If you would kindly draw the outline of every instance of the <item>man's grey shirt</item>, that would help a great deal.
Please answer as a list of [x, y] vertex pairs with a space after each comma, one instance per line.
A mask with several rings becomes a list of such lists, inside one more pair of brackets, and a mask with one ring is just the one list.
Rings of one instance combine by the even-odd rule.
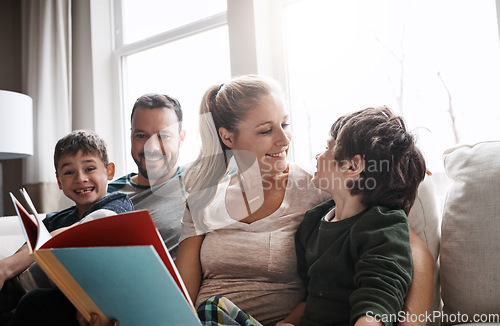
[[108, 184], [108, 193], [119, 191], [127, 194], [132, 201], [136, 210], [148, 210], [173, 259], [175, 259], [178, 247], [179, 238], [181, 233], [181, 222], [185, 207], [185, 203], [187, 195], [185, 191], [182, 179], [186, 169], [185, 167], [178, 167], [176, 173], [168, 180], [161, 184], [152, 186], [142, 186], [134, 183], [131, 179], [137, 173], [131, 173], [113, 181]]

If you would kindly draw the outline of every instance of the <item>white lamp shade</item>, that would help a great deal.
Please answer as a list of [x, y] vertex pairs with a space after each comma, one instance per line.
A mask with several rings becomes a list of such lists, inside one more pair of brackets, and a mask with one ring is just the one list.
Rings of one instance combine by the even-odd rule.
[[33, 155], [33, 109], [32, 100], [29, 96], [19, 93], [8, 91], [0, 90], [0, 160], [5, 159], [9, 159], [20, 158]]

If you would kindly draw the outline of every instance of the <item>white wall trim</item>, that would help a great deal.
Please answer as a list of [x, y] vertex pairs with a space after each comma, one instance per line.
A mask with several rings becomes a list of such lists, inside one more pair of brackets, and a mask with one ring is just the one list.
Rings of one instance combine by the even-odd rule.
[[496, 0], [496, 7], [497, 17], [497, 21], [499, 37], [499, 42], [500, 40], [500, 0]]
[[[74, 34], [73, 45], [74, 53], [73, 64], [73, 110], [72, 129], [92, 129], [107, 142], [110, 159], [122, 163], [125, 156], [122, 125], [122, 113], [120, 108], [113, 76], [115, 70], [112, 53], [114, 48], [113, 11], [113, 5], [112, 0], [80, 0], [74, 1], [73, 20], [73, 30]], [[117, 164], [117, 174], [122, 172], [123, 164]]]
[[[124, 44], [119, 47], [117, 42], [116, 54], [120, 56], [133, 54], [153, 47], [167, 43], [186, 37], [212, 29], [226, 24], [227, 20], [226, 13], [221, 13], [206, 19], [200, 20], [156, 35], [130, 44]], [[120, 31], [117, 34], [123, 35]]]

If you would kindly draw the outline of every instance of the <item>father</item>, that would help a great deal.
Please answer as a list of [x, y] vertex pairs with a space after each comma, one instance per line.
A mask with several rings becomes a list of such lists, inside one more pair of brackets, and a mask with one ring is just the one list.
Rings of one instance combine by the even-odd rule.
[[185, 207], [185, 194], [182, 179], [186, 167], [178, 167], [179, 149], [182, 145], [186, 133], [182, 128], [182, 111], [179, 103], [175, 98], [159, 94], [147, 94], [138, 98], [133, 107], [131, 117], [131, 154], [138, 168], [138, 174], [130, 173], [108, 184], [108, 192], [120, 191], [128, 194], [133, 203], [136, 210], [148, 209], [172, 257], [175, 258], [181, 230], [181, 220]]

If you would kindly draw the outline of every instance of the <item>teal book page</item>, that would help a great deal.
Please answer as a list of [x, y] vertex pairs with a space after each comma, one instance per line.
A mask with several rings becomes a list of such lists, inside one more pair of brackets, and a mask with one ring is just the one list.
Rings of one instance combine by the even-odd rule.
[[181, 325], [186, 326], [195, 325], [199, 326], [201, 323], [160, 258], [152, 246], [120, 246], [116, 247], [96, 247], [51, 249], [51, 251], [87, 294], [108, 318], [118, 320], [121, 326], [152, 325]]

